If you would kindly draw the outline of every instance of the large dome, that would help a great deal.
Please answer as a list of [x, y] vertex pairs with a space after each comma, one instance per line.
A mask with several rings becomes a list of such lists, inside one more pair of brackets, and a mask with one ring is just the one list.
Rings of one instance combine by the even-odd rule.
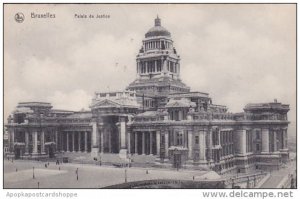
[[169, 31], [163, 27], [161, 26], [161, 22], [160, 18], [157, 17], [155, 20], [155, 26], [150, 29], [145, 35], [146, 38], [151, 37], [160, 36], [164, 36], [171, 37], [171, 35]]

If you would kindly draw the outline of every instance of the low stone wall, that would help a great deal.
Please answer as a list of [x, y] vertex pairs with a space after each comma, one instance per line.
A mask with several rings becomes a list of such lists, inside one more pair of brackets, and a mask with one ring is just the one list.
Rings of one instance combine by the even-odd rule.
[[225, 188], [225, 184], [224, 180], [206, 181], [196, 181], [178, 180], [162, 179], [159, 179], [155, 180], [148, 180], [140, 181], [130, 182], [104, 187], [104, 189], [124, 189], [139, 188], [143, 189], [144, 188], [166, 188], [173, 189], [171, 188], [179, 189], [177, 188], [186, 189], [205, 189], [210, 188], [221, 189]]

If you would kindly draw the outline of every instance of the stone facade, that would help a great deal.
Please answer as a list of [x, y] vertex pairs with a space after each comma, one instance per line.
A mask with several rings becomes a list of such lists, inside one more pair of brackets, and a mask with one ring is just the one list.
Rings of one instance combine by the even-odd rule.
[[89, 111], [69, 111], [53, 109], [50, 103], [40, 102], [23, 102], [18, 104], [14, 112], [9, 116], [7, 124], [9, 156], [16, 158], [51, 158], [63, 152], [78, 153], [87, 153], [91, 157], [98, 157], [102, 154], [115, 154], [124, 159], [134, 156], [150, 156], [155, 158], [155, 166], [197, 169], [211, 169], [220, 173], [233, 172], [246, 172], [256, 169], [271, 169], [278, 168], [281, 163], [288, 160], [289, 153], [287, 145], [287, 131], [288, 125], [287, 114], [289, 106], [278, 102], [250, 104], [246, 105], [242, 113], [229, 113], [227, 107], [213, 104], [208, 93], [196, 92], [190, 92], [190, 88], [184, 84], [180, 78], [180, 57], [174, 47], [171, 33], [161, 26], [161, 20], [156, 18], [154, 27], [147, 32], [141, 48], [136, 58], [137, 78], [123, 92], [95, 93]]

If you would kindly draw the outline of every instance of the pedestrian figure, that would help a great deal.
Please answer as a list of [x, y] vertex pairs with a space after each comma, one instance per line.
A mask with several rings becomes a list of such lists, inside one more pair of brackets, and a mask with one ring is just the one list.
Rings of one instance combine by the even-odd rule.
[[77, 180], [78, 182], [78, 167], [76, 170], [76, 174]]
[[18, 171], [17, 167], [16, 169], [16, 173]]
[[60, 171], [60, 166], [59, 169]]
[[48, 167], [50, 165], [49, 161], [48, 163]]
[[195, 178], [193, 175], [193, 182]]
[[45, 164], [45, 168], [47, 168], [47, 164]]
[[148, 170], [146, 170], [146, 174], [149, 174]]

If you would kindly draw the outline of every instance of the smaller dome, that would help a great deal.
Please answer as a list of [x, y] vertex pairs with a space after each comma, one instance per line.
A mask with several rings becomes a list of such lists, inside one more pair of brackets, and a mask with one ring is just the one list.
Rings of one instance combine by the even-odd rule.
[[163, 27], [161, 25], [161, 19], [157, 17], [155, 20], [155, 26], [150, 29], [145, 35], [146, 38], [150, 37], [159, 36], [164, 36], [171, 37], [171, 35], [169, 31]]

